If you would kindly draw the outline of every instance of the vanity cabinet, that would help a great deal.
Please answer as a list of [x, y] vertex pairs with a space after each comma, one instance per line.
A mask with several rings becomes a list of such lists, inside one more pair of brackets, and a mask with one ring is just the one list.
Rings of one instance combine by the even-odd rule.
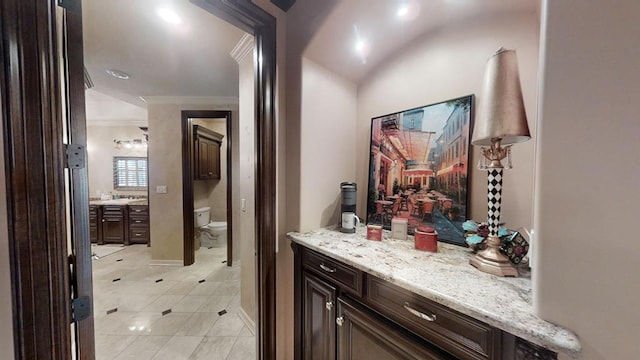
[[101, 225], [102, 225], [101, 234], [101, 243], [99, 239], [98, 244], [109, 243], [116, 243], [128, 245], [126, 230], [126, 206], [114, 205], [103, 205]]
[[295, 318], [295, 359], [314, 360], [347, 359], [439, 359], [494, 360], [557, 359], [557, 354], [461, 313], [337, 260], [309, 249], [297, 243], [291, 243], [295, 256], [294, 264]]
[[128, 220], [128, 233], [129, 243], [140, 244], [149, 244], [149, 220], [148, 205], [129, 205]]
[[111, 243], [127, 245], [134, 244], [150, 244], [149, 227], [149, 216], [148, 205], [92, 205], [89, 206], [89, 230], [91, 243], [102, 245], [107, 243]]
[[222, 140], [224, 136], [218, 133], [199, 125], [193, 125], [194, 143], [194, 157], [195, 167], [194, 176], [195, 180], [203, 180], [220, 179], [221, 177], [220, 162], [220, 151]]
[[102, 219], [101, 214], [101, 206], [97, 205], [89, 205], [89, 234], [91, 243], [98, 243], [100, 238], [101, 238], [100, 234], [101, 228], [101, 221], [98, 219]]

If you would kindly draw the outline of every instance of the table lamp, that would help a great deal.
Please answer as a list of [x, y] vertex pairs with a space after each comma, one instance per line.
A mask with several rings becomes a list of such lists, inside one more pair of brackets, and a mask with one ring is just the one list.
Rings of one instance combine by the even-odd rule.
[[478, 114], [475, 124], [471, 143], [475, 146], [481, 146], [482, 157], [478, 166], [481, 170], [488, 170], [488, 212], [487, 223], [489, 231], [486, 248], [475, 255], [470, 260], [470, 264], [482, 271], [500, 276], [518, 276], [517, 271], [508, 258], [499, 251], [501, 243], [498, 234], [502, 193], [503, 171], [502, 159], [508, 158], [507, 168], [511, 168], [511, 158], [510, 153], [512, 144], [529, 140], [530, 136], [521, 90], [516, 54], [515, 50], [508, 50], [501, 48], [488, 59], [479, 106]]

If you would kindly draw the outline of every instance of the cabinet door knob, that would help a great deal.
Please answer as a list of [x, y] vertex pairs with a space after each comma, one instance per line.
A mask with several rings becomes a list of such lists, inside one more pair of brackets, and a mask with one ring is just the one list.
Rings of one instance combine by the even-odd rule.
[[329, 273], [335, 273], [337, 270], [335, 268], [331, 268], [323, 264], [320, 264], [320, 268], [325, 271]]
[[105, 221], [106, 223], [106, 218], [105, 220], [104, 218], [100, 221], [104, 223]]
[[421, 312], [412, 308], [408, 302], [406, 302], [403, 306], [408, 312], [415, 316], [428, 321], [432, 322], [436, 321], [436, 315], [434, 314], [428, 315]]
[[336, 323], [338, 326], [342, 326], [344, 321], [344, 319], [341, 315], [341, 317], [337, 317], [336, 319]]
[[326, 302], [325, 306], [327, 310], [331, 311], [333, 307], [333, 305], [334, 305], [332, 301], [327, 301], [329, 302]]

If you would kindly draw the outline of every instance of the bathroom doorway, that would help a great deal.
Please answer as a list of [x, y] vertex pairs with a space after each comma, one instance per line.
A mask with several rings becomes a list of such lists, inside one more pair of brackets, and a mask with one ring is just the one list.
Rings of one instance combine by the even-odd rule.
[[[209, 110], [187, 110], [182, 112], [182, 164], [183, 188], [184, 260], [184, 266], [191, 265], [195, 262], [195, 252], [199, 246], [195, 226], [188, 226], [194, 223], [194, 208], [210, 207], [210, 220], [220, 222], [222, 213], [226, 219], [226, 240], [224, 244], [218, 243], [213, 245], [221, 246], [226, 244], [227, 250], [227, 266], [232, 266], [234, 253], [233, 232], [233, 193], [232, 158], [234, 153], [233, 148], [233, 120], [231, 111]], [[202, 126], [217, 133], [221, 133], [221, 122], [224, 130], [221, 152], [219, 152], [220, 160], [218, 164], [220, 168], [220, 176], [216, 179], [201, 179], [196, 175], [198, 143], [197, 136], [194, 132], [194, 125]], [[224, 187], [225, 195], [223, 209], [215, 209], [220, 203], [221, 186]], [[213, 239], [214, 242], [220, 239]]]

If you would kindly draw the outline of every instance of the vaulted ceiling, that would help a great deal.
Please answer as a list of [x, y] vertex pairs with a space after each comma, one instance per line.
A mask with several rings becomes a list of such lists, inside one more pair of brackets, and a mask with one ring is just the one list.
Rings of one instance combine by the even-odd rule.
[[[119, 100], [145, 110], [146, 104], [140, 97], [161, 96], [238, 96], [238, 65], [229, 54], [243, 36], [242, 31], [185, 0], [83, 0], [83, 19], [85, 66], [95, 86], [87, 95], [88, 113], [100, 115], [106, 107], [113, 107], [109, 117], [118, 117]], [[305, 56], [349, 80], [358, 83], [384, 61], [417, 39], [446, 26], [484, 16], [536, 10], [541, 0], [332, 0], [325, 5], [332, 8], [305, 50]], [[158, 9], [171, 9], [180, 20], [173, 23], [163, 20], [158, 14]], [[107, 74], [106, 69], [120, 70], [130, 75], [128, 80], [118, 79]], [[126, 110], [122, 117], [141, 116], [144, 112], [135, 111], [127, 106], [120, 106]], [[404, 6], [407, 10], [405, 15], [398, 14]], [[319, 0], [299, 0], [295, 6], [305, 2]]]

